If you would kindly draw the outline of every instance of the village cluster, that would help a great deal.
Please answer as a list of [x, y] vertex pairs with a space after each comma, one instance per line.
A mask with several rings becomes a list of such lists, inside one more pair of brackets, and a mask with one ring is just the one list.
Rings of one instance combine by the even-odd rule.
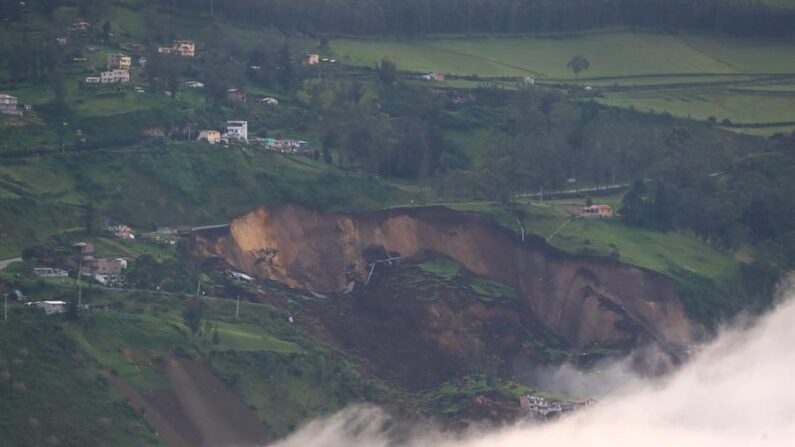
[[574, 402], [561, 402], [551, 401], [537, 395], [524, 394], [519, 397], [520, 408], [524, 411], [538, 418], [545, 419], [555, 417], [568, 412], [592, 405], [597, 401], [592, 399], [588, 399], [584, 401]]
[[248, 130], [248, 122], [241, 120], [231, 120], [226, 122], [226, 128], [224, 132], [217, 130], [201, 130], [196, 141], [203, 141], [212, 144], [239, 142], [253, 144], [264, 148], [282, 153], [308, 154], [314, 151], [307, 141], [294, 139], [256, 138], [249, 139]]

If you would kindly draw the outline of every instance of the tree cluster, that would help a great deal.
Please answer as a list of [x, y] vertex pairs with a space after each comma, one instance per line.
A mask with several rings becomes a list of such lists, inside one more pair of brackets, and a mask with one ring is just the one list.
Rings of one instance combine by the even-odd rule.
[[[381, 34], [469, 33], [481, 32], [500, 33], [573, 31], [620, 26], [651, 28], [669, 31], [685, 30], [759, 36], [782, 36], [792, 33], [795, 28], [795, 12], [771, 7], [765, 3], [749, 0], [478, 0], [224, 0], [222, 8], [216, 8], [215, 13], [234, 19], [254, 24], [275, 26], [283, 30], [310, 33]], [[155, 3], [206, 10], [210, 4], [205, 0], [151, 0]]]

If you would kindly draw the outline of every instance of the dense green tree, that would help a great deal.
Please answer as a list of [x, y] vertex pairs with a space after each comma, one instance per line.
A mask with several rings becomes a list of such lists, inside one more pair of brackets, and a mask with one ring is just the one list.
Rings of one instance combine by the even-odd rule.
[[190, 329], [191, 333], [195, 335], [201, 327], [201, 324], [204, 317], [205, 307], [203, 302], [197, 298], [191, 298], [183, 305], [182, 315], [184, 324]]
[[380, 63], [376, 63], [376, 73], [379, 80], [382, 85], [386, 85], [388, 86], [394, 84], [397, 80], [397, 67], [395, 63], [387, 58], [383, 58]]
[[575, 74], [575, 76], [579, 76], [579, 72], [586, 71], [590, 68], [590, 61], [582, 55], [578, 55], [573, 57], [567, 64], [567, 68]]

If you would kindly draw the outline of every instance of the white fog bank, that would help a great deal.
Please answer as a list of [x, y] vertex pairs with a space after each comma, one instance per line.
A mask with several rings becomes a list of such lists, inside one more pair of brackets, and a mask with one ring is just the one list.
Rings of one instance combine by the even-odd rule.
[[[689, 363], [664, 381], [646, 382], [623, 394], [603, 397], [597, 405], [552, 423], [532, 426], [524, 425], [493, 431], [483, 431], [456, 437], [430, 429], [394, 427], [385, 431], [393, 422], [376, 407], [354, 407], [329, 418], [311, 423], [273, 447], [374, 447], [395, 446], [418, 447], [524, 447], [534, 445], [592, 447], [750, 447], [754, 446], [795, 447], [795, 300], [790, 292], [789, 299], [747, 330], [728, 330], [693, 357]], [[406, 437], [395, 442], [395, 432]]]

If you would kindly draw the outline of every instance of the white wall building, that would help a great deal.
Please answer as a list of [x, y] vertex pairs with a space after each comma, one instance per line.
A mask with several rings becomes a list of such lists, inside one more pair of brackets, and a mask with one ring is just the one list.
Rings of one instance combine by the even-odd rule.
[[107, 71], [100, 73], [101, 83], [125, 83], [130, 81], [130, 75], [128, 70], [118, 69]]
[[226, 138], [231, 140], [248, 141], [248, 134], [247, 121], [227, 121], [227, 129], [225, 134]]

